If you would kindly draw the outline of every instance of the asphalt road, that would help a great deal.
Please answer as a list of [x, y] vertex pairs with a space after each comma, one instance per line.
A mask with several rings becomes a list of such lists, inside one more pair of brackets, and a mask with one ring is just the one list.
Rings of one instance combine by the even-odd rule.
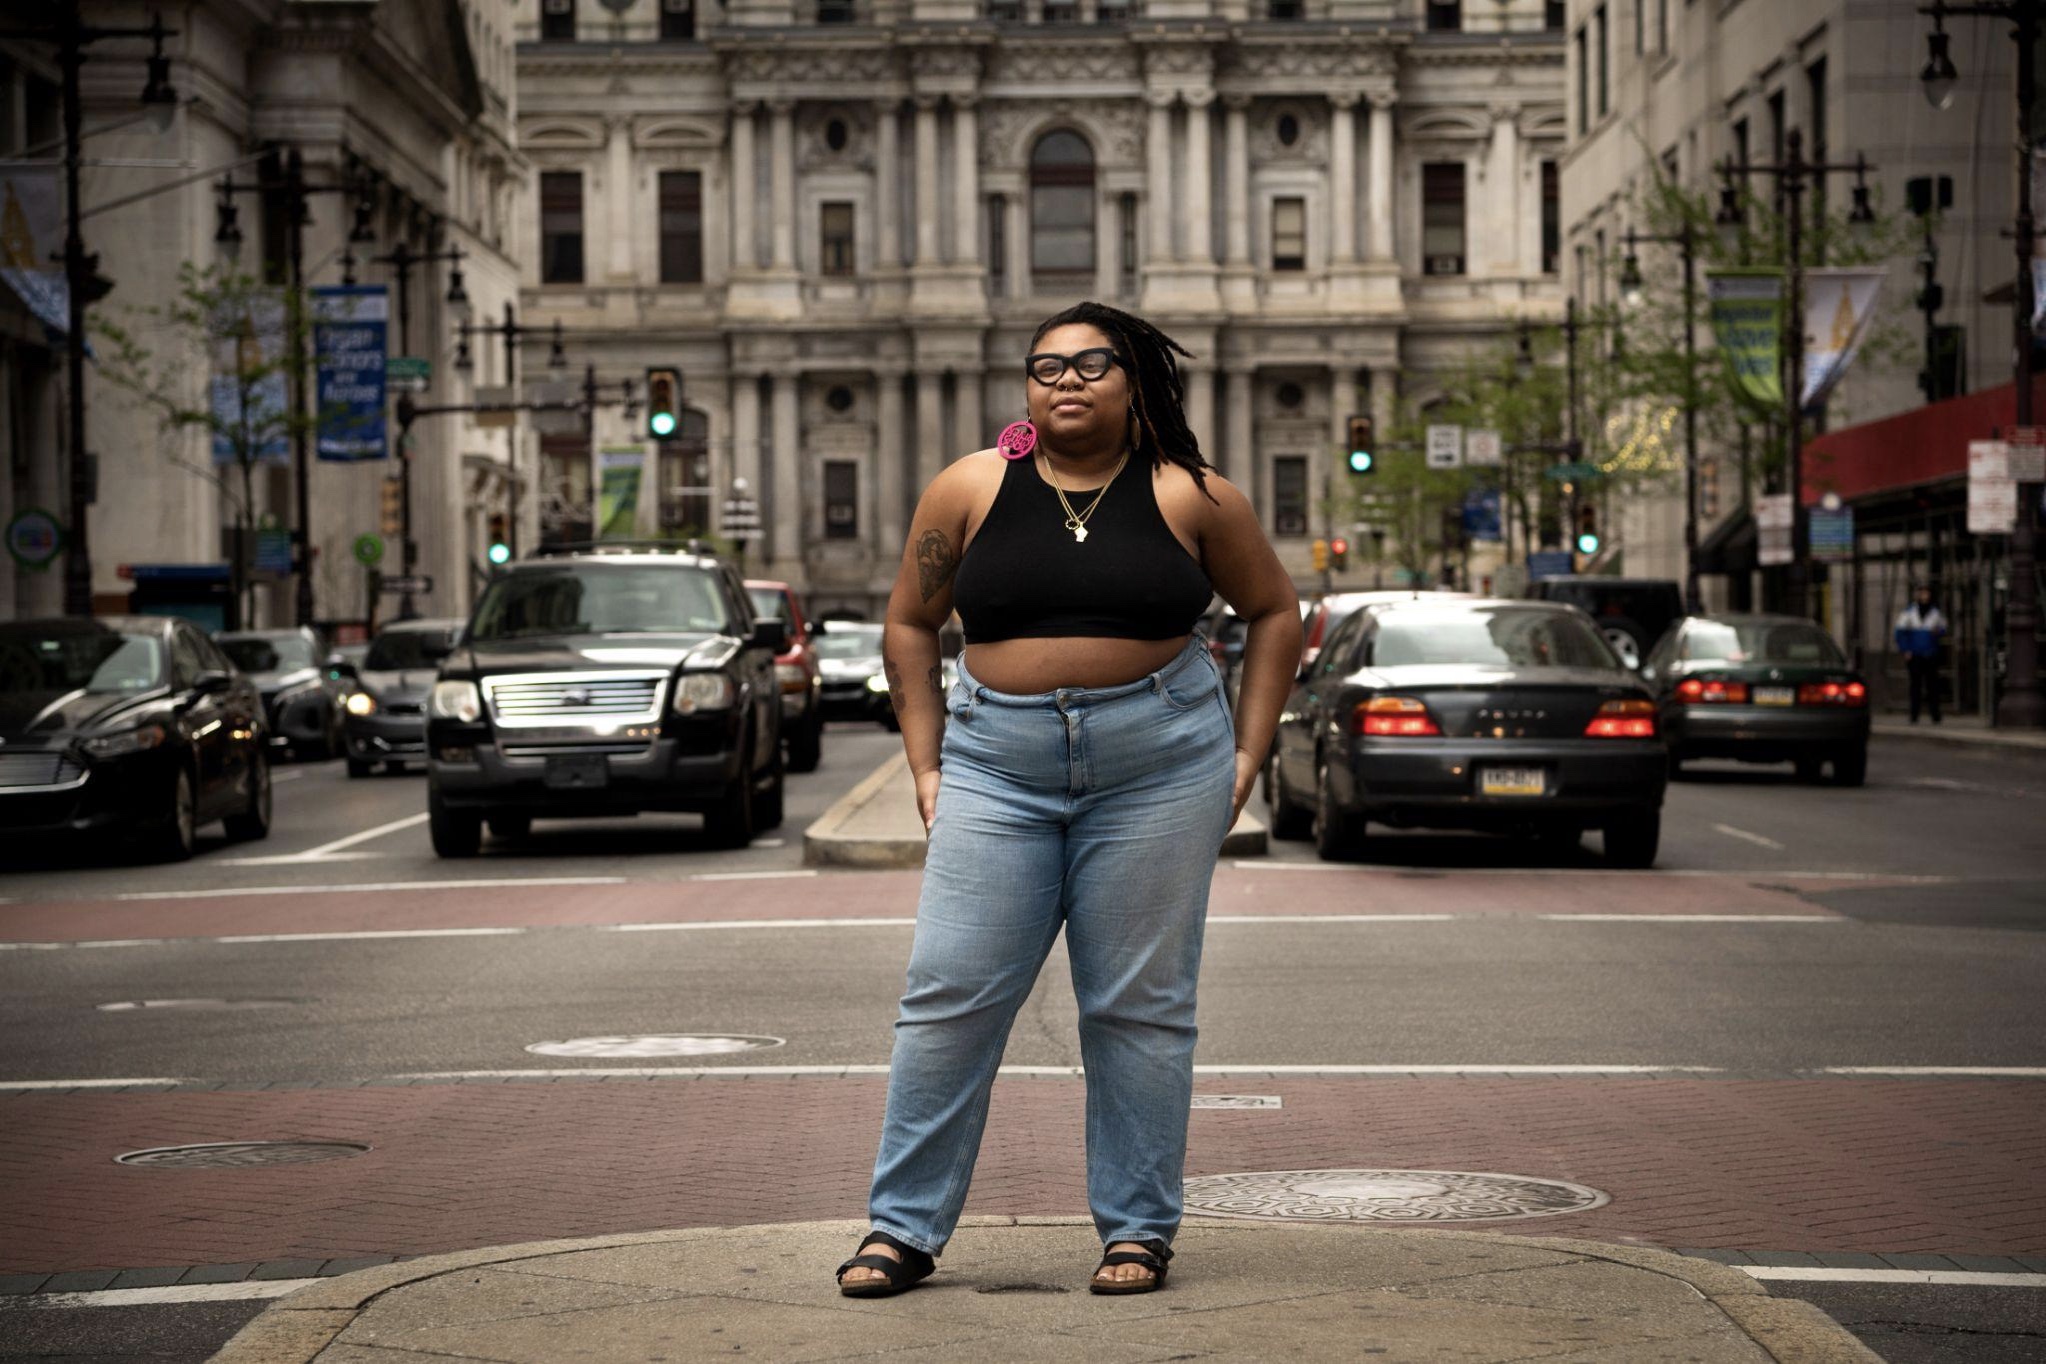
[[[404, 1075], [606, 1065], [869, 1066], [885, 1064], [910, 928], [913, 873], [801, 873], [801, 831], [898, 744], [875, 726], [835, 726], [819, 773], [790, 778], [787, 823], [740, 852], [708, 850], [692, 816], [550, 825], [468, 863], [436, 860], [427, 842], [420, 775], [347, 780], [336, 763], [281, 767], [274, 834], [255, 846], [208, 837], [192, 863], [158, 868], [97, 851], [49, 854], [0, 874], [0, 938], [115, 943], [0, 951], [0, 1082], [163, 1078], [248, 1089], [274, 1083], [332, 1085]], [[1623, 1067], [1805, 1082], [1838, 1067], [2046, 1068], [2046, 901], [2037, 828], [2046, 808], [2046, 758], [1878, 740], [1865, 789], [1800, 786], [1783, 770], [1700, 764], [1670, 790], [1658, 870], [1645, 874], [1604, 870], [1595, 835], [1563, 853], [1485, 837], [1374, 831], [1362, 867], [1324, 869], [1304, 844], [1275, 844], [1270, 857], [1218, 869], [1202, 986], [1200, 1063], [1221, 1066]], [[1818, 1284], [1772, 1285], [1819, 1301], [1895, 1361], [2029, 1358], [2046, 1336], [2046, 1291]], [[199, 1358], [261, 1304], [209, 1303], [173, 1308], [0, 1309], [0, 1358]], [[601, 1035], [691, 1033], [762, 1035], [780, 1044], [743, 1053], [649, 1061], [556, 1059], [527, 1051], [532, 1045]], [[1066, 1067], [1080, 1064], [1062, 952], [1056, 948], [1012, 1035], [1005, 1065]], [[422, 930], [461, 936], [313, 936]], [[2007, 1078], [2028, 1094], [2046, 1078]]]

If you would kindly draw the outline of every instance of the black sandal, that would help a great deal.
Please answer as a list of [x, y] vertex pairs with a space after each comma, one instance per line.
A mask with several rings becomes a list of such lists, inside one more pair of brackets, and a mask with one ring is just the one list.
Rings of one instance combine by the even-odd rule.
[[[842, 1296], [861, 1298], [887, 1297], [906, 1290], [930, 1275], [935, 1270], [935, 1260], [930, 1254], [881, 1231], [872, 1231], [861, 1241], [859, 1249], [864, 1251], [869, 1244], [882, 1243], [901, 1252], [901, 1260], [877, 1254], [857, 1254], [840, 1265], [836, 1272]], [[854, 1266], [879, 1270], [885, 1277], [885, 1281], [870, 1280], [846, 1284], [843, 1275]]]
[[[1104, 1295], [1122, 1295], [1154, 1292], [1163, 1286], [1167, 1272], [1167, 1263], [1174, 1255], [1162, 1238], [1132, 1243], [1147, 1247], [1142, 1251], [1119, 1251], [1106, 1253], [1090, 1278], [1089, 1287], [1091, 1293]], [[1151, 1278], [1126, 1281], [1104, 1280], [1098, 1277], [1103, 1269], [1123, 1264], [1142, 1264], [1152, 1271]]]

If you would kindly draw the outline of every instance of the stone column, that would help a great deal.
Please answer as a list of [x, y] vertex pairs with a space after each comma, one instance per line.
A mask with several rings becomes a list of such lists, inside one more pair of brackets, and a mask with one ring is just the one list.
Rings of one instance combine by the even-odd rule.
[[1510, 105], [1496, 105], [1491, 108], [1492, 126], [1486, 173], [1486, 193], [1478, 213], [1486, 227], [1486, 273], [1514, 277], [1520, 273], [1516, 229], [1520, 221], [1519, 184], [1518, 108]]
[[1010, 297], [1027, 298], [1032, 294], [1031, 272], [1032, 266], [1032, 253], [1029, 235], [1030, 225], [1028, 197], [1029, 190], [1027, 183], [1020, 193], [1010, 197], [1007, 207], [1008, 221], [1005, 236], [1007, 254]]
[[1260, 466], [1256, 458], [1253, 421], [1255, 394], [1254, 371], [1247, 369], [1231, 369], [1225, 373], [1225, 419], [1226, 439], [1215, 461], [1262, 513], [1262, 507], [1257, 491], [1262, 485], [1258, 475]]
[[1367, 259], [1376, 262], [1390, 262], [1394, 255], [1393, 226], [1393, 105], [1397, 96], [1389, 92], [1371, 94], [1368, 156]]
[[771, 267], [777, 271], [789, 272], [795, 270], [795, 162], [793, 128], [793, 101], [781, 100], [770, 104], [772, 177], [771, 184], [772, 250]]
[[1348, 265], [1356, 260], [1355, 110], [1357, 95], [1345, 92], [1331, 95], [1331, 262], [1336, 265]]
[[773, 547], [771, 559], [799, 560], [808, 535], [806, 499], [801, 466], [800, 422], [798, 400], [800, 378], [794, 372], [776, 372], [770, 375], [773, 422], [773, 505], [771, 519], [766, 521], [768, 543]]
[[983, 409], [983, 374], [977, 363], [955, 372], [954, 428], [949, 448], [944, 455], [945, 462], [950, 462], [970, 453], [992, 446], [996, 433], [987, 429]]
[[974, 264], [980, 260], [982, 249], [979, 231], [979, 187], [977, 121], [972, 95], [953, 95], [952, 99], [954, 152], [953, 262], [959, 264]]
[[1097, 185], [1096, 223], [1095, 297], [1104, 301], [1114, 299], [1121, 291], [1121, 252], [1120, 195]]
[[1247, 95], [1230, 95], [1225, 100], [1225, 262], [1231, 265], [1248, 265], [1250, 258], [1249, 214], [1250, 206], [1249, 170], [1247, 142]]
[[874, 379], [877, 391], [877, 449], [874, 463], [876, 490], [876, 562], [885, 573], [900, 559], [906, 539], [908, 502], [904, 481], [904, 415], [902, 374], [893, 368], [878, 369]]
[[608, 147], [607, 190], [604, 200], [608, 209], [608, 230], [611, 238], [609, 273], [612, 278], [630, 280], [640, 277], [633, 260], [634, 245], [645, 238], [631, 226], [639, 220], [632, 169], [631, 120], [625, 116], [607, 120]]
[[1210, 366], [1203, 365], [1188, 370], [1185, 375], [1186, 413], [1189, 427], [1207, 458], [1213, 463], [1215, 448], [1214, 394], [1214, 371]]
[[757, 267], [758, 261], [754, 217], [756, 195], [755, 184], [754, 101], [740, 101], [733, 104], [731, 133], [732, 235], [731, 264], [733, 272], [750, 271]]
[[749, 495], [758, 501], [764, 494], [761, 472], [760, 413], [757, 374], [743, 370], [734, 374], [730, 381], [732, 450], [731, 469], [733, 480], [730, 490], [736, 491], [737, 480], [745, 480]]
[[945, 464], [942, 392], [942, 377], [939, 371], [920, 368], [915, 375], [916, 393], [916, 449], [914, 466], [916, 470], [916, 496], [920, 495]]
[[915, 208], [916, 222], [914, 263], [923, 266], [936, 265], [940, 260], [939, 233], [940, 212], [939, 203], [938, 127], [935, 97], [919, 96], [915, 105]]
[[1214, 99], [1213, 91], [1197, 91], [1186, 95], [1186, 188], [1183, 215], [1187, 223], [1186, 258], [1198, 265], [1213, 266], [1211, 181], [1212, 167], [1210, 109]]
[[1150, 103], [1148, 133], [1145, 149], [1148, 177], [1146, 210], [1149, 217], [1150, 266], [1162, 264], [1174, 258], [1172, 222], [1175, 207], [1171, 204], [1172, 183], [1171, 170], [1172, 94], [1154, 92], [1147, 96]]
[[876, 104], [875, 243], [875, 265], [882, 271], [898, 269], [901, 263], [901, 247], [899, 218], [900, 192], [898, 159], [899, 145], [899, 125], [896, 102], [889, 100]]

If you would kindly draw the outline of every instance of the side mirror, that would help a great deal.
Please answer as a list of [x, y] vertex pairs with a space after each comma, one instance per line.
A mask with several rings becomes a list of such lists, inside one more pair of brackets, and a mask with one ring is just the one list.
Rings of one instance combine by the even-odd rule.
[[233, 675], [224, 671], [209, 669], [200, 672], [194, 679], [193, 690], [196, 696], [208, 696], [224, 694], [234, 686]]
[[778, 653], [785, 649], [787, 641], [787, 625], [782, 619], [756, 619], [749, 642], [752, 646], [766, 648]]

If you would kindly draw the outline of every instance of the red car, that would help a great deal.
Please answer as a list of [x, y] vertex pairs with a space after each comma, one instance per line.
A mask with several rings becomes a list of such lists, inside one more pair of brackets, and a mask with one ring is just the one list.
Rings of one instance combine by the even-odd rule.
[[789, 771], [814, 772], [821, 759], [822, 711], [820, 669], [810, 630], [799, 599], [789, 584], [766, 580], [746, 580], [745, 585], [758, 618], [782, 620], [786, 626], [787, 647], [775, 657], [774, 672], [781, 691], [782, 725]]

